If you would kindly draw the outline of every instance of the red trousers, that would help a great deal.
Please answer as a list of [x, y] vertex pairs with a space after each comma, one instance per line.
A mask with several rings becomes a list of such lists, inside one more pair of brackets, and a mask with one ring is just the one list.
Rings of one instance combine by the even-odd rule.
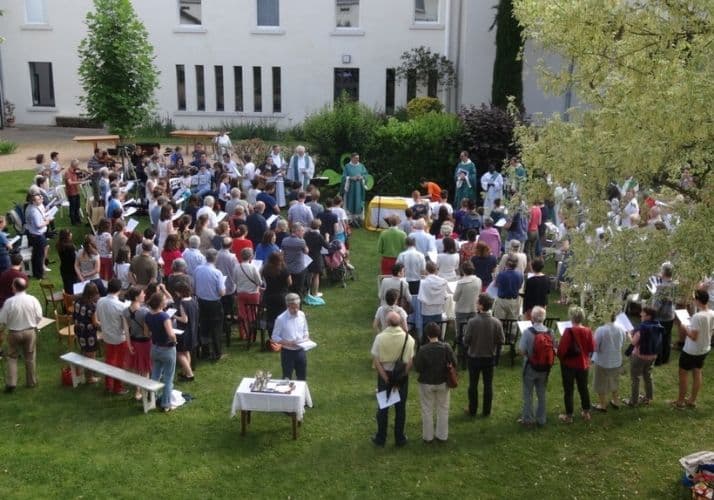
[[381, 275], [392, 275], [392, 267], [396, 262], [396, 257], [382, 257], [381, 262]]
[[[120, 344], [109, 344], [105, 342], [105, 362], [110, 365], [120, 368], [125, 368], [125, 363], [127, 358], [128, 348], [126, 341]], [[116, 393], [119, 393], [123, 391], [123, 386], [121, 381], [109, 377], [105, 377], [105, 386], [108, 391]]]

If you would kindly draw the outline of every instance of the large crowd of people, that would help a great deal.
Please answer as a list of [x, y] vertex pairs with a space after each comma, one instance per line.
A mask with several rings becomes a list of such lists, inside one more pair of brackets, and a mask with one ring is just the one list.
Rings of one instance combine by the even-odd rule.
[[[37, 156], [37, 173], [21, 215], [31, 251], [31, 277], [41, 280], [49, 270], [48, 238], [55, 238], [66, 308], [73, 316], [78, 350], [93, 358], [103, 346], [104, 362], [166, 383], [160, 403], [164, 411], [172, 411], [171, 390], [178, 371], [179, 384], [195, 380], [197, 358], [220, 362], [231, 339], [234, 322], [241, 339], [249, 340], [260, 318], [271, 332], [270, 348], [281, 351], [282, 377], [306, 380], [308, 325], [300, 304], [323, 304], [320, 280], [334, 266], [351, 271], [348, 248], [352, 228], [364, 219], [367, 170], [355, 152], [345, 166], [338, 194], [323, 201], [312, 180], [316, 164], [301, 145], [287, 161], [276, 144], [257, 166], [250, 155], [237, 156], [226, 133], [216, 137], [213, 164], [201, 143], [185, 159], [182, 147], [133, 152], [128, 168], [98, 149], [84, 169], [76, 159], [65, 169], [54, 151], [49, 165]], [[702, 383], [702, 366], [710, 348], [714, 321], [708, 282], [694, 292], [695, 313], [687, 325], [675, 319], [675, 307], [684, 301], [671, 264], [662, 265], [653, 296], [629, 332], [614, 320], [591, 331], [584, 309], [571, 306], [568, 325], [556, 332], [547, 314], [550, 295], [559, 287], [563, 304], [568, 301], [569, 236], [581, 228], [577, 186], [554, 187], [551, 199], [525, 200], [528, 171], [515, 157], [500, 171], [491, 164], [481, 176], [464, 150], [453, 175], [453, 206], [448, 190], [423, 177], [402, 217], [390, 214], [376, 244], [380, 262], [379, 305], [372, 324], [377, 333], [371, 349], [378, 393], [387, 392], [386, 403], [380, 401], [373, 444], [386, 445], [389, 406], [395, 406], [395, 444], [404, 445], [409, 370], [417, 370], [424, 442], [447, 441], [450, 392], [449, 367], [468, 367], [467, 416], [490, 415], [494, 404], [493, 381], [504, 344], [511, 344], [523, 357], [523, 410], [518, 422], [525, 426], [545, 425], [547, 412], [546, 391], [550, 369], [559, 358], [563, 389], [562, 423], [574, 422], [574, 394], [577, 387], [581, 419], [590, 420], [592, 413], [653, 402], [652, 366], [669, 363], [672, 343], [679, 348], [679, 393], [671, 405], [676, 408], [695, 408]], [[18, 356], [25, 356], [28, 387], [36, 385], [34, 358], [35, 329], [42, 316], [38, 301], [25, 293], [29, 282], [21, 258], [2, 231], [7, 221], [0, 217], [0, 319], [8, 338], [6, 393], [16, 390]], [[675, 222], [662, 206], [638, 192], [635, 181], [630, 180], [610, 198], [611, 220], [624, 229], [650, 225], [657, 230]], [[72, 229], [82, 223], [80, 194], [93, 229], [76, 249]], [[619, 399], [619, 379], [626, 354], [630, 359], [630, 398]], [[55, 228], [55, 207], [68, 200], [70, 227]], [[128, 392], [119, 380], [105, 377], [105, 390], [118, 395]], [[149, 226], [140, 233], [131, 213], [147, 214]], [[557, 261], [555, 280], [544, 273], [547, 258]], [[591, 402], [589, 373], [592, 364], [595, 401]], [[446, 331], [454, 331], [454, 348], [445, 342]], [[638, 198], [649, 208], [643, 223]], [[87, 382], [98, 383], [94, 374], [87, 374]], [[644, 395], [639, 392], [639, 378], [644, 380]], [[533, 390], [538, 402], [533, 412]]]

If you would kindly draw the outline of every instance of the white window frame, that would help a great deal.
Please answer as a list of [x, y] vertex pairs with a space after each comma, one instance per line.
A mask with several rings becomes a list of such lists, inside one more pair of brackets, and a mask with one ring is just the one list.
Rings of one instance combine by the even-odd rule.
[[429, 21], [417, 20], [417, 6], [420, 1], [426, 12], [425, 3], [431, 0], [414, 0], [412, 16], [412, 20], [414, 24], [421, 25], [436, 25], [440, 24], [441, 20], [441, 0], [435, 0], [437, 4], [437, 17], [435, 21]]
[[360, 23], [361, 25], [360, 14], [360, 0], [355, 0], [357, 8], [357, 20], [356, 25], [346, 26], [337, 26], [337, 20], [338, 16], [340, 7], [339, 2], [341, 0], [335, 0], [335, 30], [358, 30], [361, 28]]
[[[47, 0], [25, 0], [25, 20], [27, 25], [45, 25], [49, 24], [48, 18], [47, 7]], [[34, 7], [38, 6], [41, 8], [42, 20], [30, 20], [30, 7], [31, 3]]]
[[203, 4], [202, 0], [194, 1], [188, 0], [191, 3], [197, 3], [200, 7], [200, 16], [199, 23], [196, 24], [194, 23], [187, 24], [182, 22], [181, 16], [181, 12], [182, 2], [187, 0], [178, 0], [177, 1], [178, 25], [183, 28], [189, 28], [198, 29], [203, 27]]
[[275, 0], [277, 7], [277, 24], [270, 24], [272, 25], [264, 24], [259, 24], [260, 12], [260, 5], [262, 0], [256, 0], [256, 25], [258, 29], [271, 30], [277, 30], [281, 28], [280, 17], [280, 0]]

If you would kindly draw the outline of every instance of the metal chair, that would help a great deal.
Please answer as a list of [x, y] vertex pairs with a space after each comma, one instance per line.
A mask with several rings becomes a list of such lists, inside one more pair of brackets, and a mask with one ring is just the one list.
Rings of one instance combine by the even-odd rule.
[[[510, 345], [510, 352], [511, 366], [514, 366], [516, 353], [517, 344], [519, 339], [519, 331], [517, 323], [517, 320], [511, 319], [503, 319], [505, 320], [500, 320], [502, 325], [505, 338], [504, 345]], [[500, 350], [497, 355], [496, 364], [499, 364], [500, 358]]]
[[54, 291], [54, 285], [50, 282], [44, 280], [40, 282], [40, 288], [44, 299], [45, 305], [45, 314], [49, 316], [49, 304], [51, 303], [54, 311], [57, 312], [60, 310], [58, 306], [63, 303], [63, 298], [64, 292], [61, 291], [57, 292]]
[[544, 326], [554, 331], [556, 329], [557, 325], [556, 325], [560, 320], [560, 318], [554, 317], [546, 317], [544, 321]]

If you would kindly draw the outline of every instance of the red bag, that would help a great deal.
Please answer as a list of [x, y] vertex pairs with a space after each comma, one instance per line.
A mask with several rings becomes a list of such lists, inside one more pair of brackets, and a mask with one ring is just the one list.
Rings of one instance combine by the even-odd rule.
[[65, 366], [61, 368], [61, 383], [62, 385], [71, 387], [73, 386], [72, 377], [72, 368], [69, 366]]

